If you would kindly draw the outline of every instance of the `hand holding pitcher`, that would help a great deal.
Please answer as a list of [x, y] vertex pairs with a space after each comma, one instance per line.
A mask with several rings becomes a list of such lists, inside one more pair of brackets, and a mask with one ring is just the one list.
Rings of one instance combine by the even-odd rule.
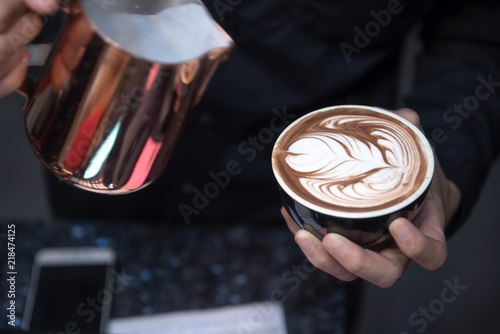
[[[137, 0], [103, 3], [92, 0], [72, 0], [64, 4], [66, 14], [63, 27], [41, 76], [33, 86], [26, 79], [21, 91], [27, 98], [25, 120], [27, 134], [34, 150], [41, 162], [61, 179], [77, 187], [94, 192], [110, 194], [123, 194], [143, 188], [155, 180], [162, 172], [172, 152], [186, 114], [200, 99], [210, 78], [219, 64], [226, 59], [233, 44], [232, 40], [213, 20], [207, 10], [200, 1], [185, 0], [181, 1], [167, 0], [144, 2]], [[5, 88], [6, 92], [19, 85], [17, 78], [25, 72], [17, 71], [15, 77]], [[21, 56], [21, 67], [25, 67], [26, 59]]]

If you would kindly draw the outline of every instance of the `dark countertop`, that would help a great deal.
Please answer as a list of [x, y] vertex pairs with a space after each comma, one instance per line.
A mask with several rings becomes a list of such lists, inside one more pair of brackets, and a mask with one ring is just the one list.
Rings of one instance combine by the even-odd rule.
[[[117, 271], [134, 277], [124, 290], [114, 296], [111, 318], [115, 318], [183, 310], [202, 309], [213, 307], [273, 300], [273, 293], [280, 292], [285, 311], [288, 333], [345, 333], [346, 307], [346, 290], [343, 283], [311, 266], [293, 240], [293, 235], [285, 228], [268, 228], [258, 231], [248, 226], [225, 227], [210, 225], [202, 225], [99, 222], [25, 222], [0, 220], [0, 246], [6, 249], [5, 236], [8, 224], [16, 224], [16, 250], [17, 288], [16, 301], [18, 319], [22, 317], [34, 254], [42, 247], [95, 246], [114, 248], [117, 254]], [[3, 287], [7, 270], [5, 249], [2, 249], [1, 272]], [[1, 309], [4, 315], [7, 305], [2, 295]], [[1, 321], [0, 329], [5, 329], [6, 321]]]

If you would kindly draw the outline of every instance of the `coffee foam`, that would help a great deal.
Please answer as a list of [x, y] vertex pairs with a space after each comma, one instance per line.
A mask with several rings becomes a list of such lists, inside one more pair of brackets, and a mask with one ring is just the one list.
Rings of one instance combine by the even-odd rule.
[[323, 109], [304, 116], [286, 129], [278, 139], [273, 152], [273, 169], [281, 186], [294, 198], [308, 207], [315, 206], [329, 214], [333, 211], [343, 213], [347, 217], [351, 215], [374, 215], [382, 211], [405, 206], [418, 197], [427, 187], [432, 177], [433, 167], [432, 151], [422, 133], [409, 122], [385, 110], [356, 106], [344, 106]]

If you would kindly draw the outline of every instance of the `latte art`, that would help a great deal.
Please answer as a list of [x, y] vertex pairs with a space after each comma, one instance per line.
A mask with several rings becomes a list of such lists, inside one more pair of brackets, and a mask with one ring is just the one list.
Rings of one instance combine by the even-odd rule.
[[349, 108], [342, 108], [314, 114], [294, 125], [278, 140], [273, 153], [273, 166], [285, 183], [295, 194], [318, 206], [345, 212], [373, 211], [393, 206], [410, 197], [424, 182], [427, 170], [428, 160], [418, 135], [404, 123], [387, 115], [368, 110], [357, 110]]

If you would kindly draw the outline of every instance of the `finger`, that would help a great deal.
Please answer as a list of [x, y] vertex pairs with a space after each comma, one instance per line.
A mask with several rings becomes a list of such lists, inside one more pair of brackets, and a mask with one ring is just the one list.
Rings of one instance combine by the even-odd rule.
[[[27, 12], [18, 20], [6, 31], [0, 35], [0, 62], [4, 62], [13, 57], [17, 54], [24, 51], [27, 44], [29, 44], [39, 33], [42, 27], [42, 19], [37, 15], [31, 12]], [[4, 68], [7, 66], [1, 66]]]
[[93, 35], [93, 30], [88, 19], [81, 15], [80, 14], [79, 18], [74, 20], [71, 25], [67, 28], [66, 32], [67, 36], [71, 36], [72, 37], [66, 41], [70, 44], [76, 49], [80, 49], [78, 48], [86, 47], [89, 43]]
[[15, 66], [15, 67], [10, 70], [0, 82], [0, 98], [5, 96], [13, 92], [20, 87], [24, 80], [26, 76], [27, 68], [29, 61], [30, 57], [30, 53], [27, 51], [25, 51], [19, 61]]
[[392, 111], [396, 114], [404, 118], [409, 121], [420, 129], [422, 129], [419, 116], [418, 113], [411, 109], [407, 108], [403, 108], [401, 109]]
[[[399, 248], [404, 254], [424, 268], [432, 270], [436, 269], [442, 266], [446, 260], [447, 254], [446, 240], [441, 228], [436, 227], [432, 224], [426, 223], [418, 228], [409, 221], [403, 218], [399, 218], [390, 224], [389, 229], [393, 237]], [[427, 217], [422, 218], [427, 220]]]
[[[0, 35], [0, 61], [2, 65], [0, 68], [0, 80], [6, 80], [6, 83], [4, 83], [3, 94], [7, 94], [19, 87], [16, 83], [19, 83], [19, 75], [26, 72], [26, 68], [19, 68], [19, 66], [27, 66], [28, 64], [22, 61], [26, 57], [26, 45], [39, 33], [41, 26], [41, 19], [35, 14], [27, 12], [23, 16], [10, 27], [5, 33]], [[6, 79], [7, 75], [11, 76], [7, 79]]]
[[290, 230], [295, 236], [295, 241], [301, 249], [304, 254], [315, 267], [345, 281], [351, 281], [357, 278], [355, 275], [353, 275], [340, 266], [325, 250], [320, 240], [309, 232], [302, 230], [288, 213], [284, 207], [282, 207], [281, 212]]
[[62, 50], [60, 54], [61, 55], [61, 59], [66, 69], [70, 71], [74, 70], [79, 64], [84, 55], [86, 49], [82, 47], [83, 48], [74, 48], [71, 44], [67, 43], [62, 46]]
[[53, 61], [51, 71], [51, 80], [54, 91], [58, 91], [64, 88], [70, 77], [70, 73], [64, 64], [62, 58], [61, 54], [56, 54]]
[[389, 287], [395, 284], [406, 268], [409, 262], [408, 258], [395, 248], [388, 248], [379, 253], [363, 248], [344, 237], [335, 233], [328, 233], [323, 240], [324, 249], [344, 268], [352, 274], [381, 287]]
[[281, 213], [285, 220], [287, 225], [290, 230], [294, 235], [299, 231], [302, 229], [298, 226], [298, 225], [288, 213], [284, 207], [281, 208]]
[[323, 246], [322, 242], [316, 237], [310, 233], [304, 230], [300, 230], [295, 235], [295, 240], [308, 260], [317, 268], [344, 281], [352, 281], [358, 277], [344, 268], [331, 256]]
[[4, 33], [26, 10], [25, 4], [20, 0], [2, 0], [0, 3], [0, 33]]
[[19, 64], [24, 54], [24, 52], [22, 53], [17, 53], [10, 56], [9, 58], [2, 61], [2, 65], [0, 68], [0, 80], [3, 80], [13, 69], [15, 67]]
[[40, 15], [47, 15], [51, 14], [55, 12], [59, 6], [58, 0], [2, 0], [0, 3], [0, 33], [7, 31], [11, 25], [15, 22], [25, 13], [30, 10]]
[[93, 32], [88, 20], [81, 16], [76, 20], [67, 28], [65, 42], [62, 48], [61, 53], [62, 60], [67, 69], [71, 71], [79, 64], [86, 50], [86, 47], [90, 41], [93, 35]]
[[459, 188], [452, 181], [447, 179], [436, 155], [435, 156], [435, 166], [434, 177], [428, 197], [435, 200], [439, 200], [442, 206], [441, 212], [444, 217], [444, 222], [446, 226], [449, 223], [457, 211], [458, 210], [461, 198], [461, 194]]

